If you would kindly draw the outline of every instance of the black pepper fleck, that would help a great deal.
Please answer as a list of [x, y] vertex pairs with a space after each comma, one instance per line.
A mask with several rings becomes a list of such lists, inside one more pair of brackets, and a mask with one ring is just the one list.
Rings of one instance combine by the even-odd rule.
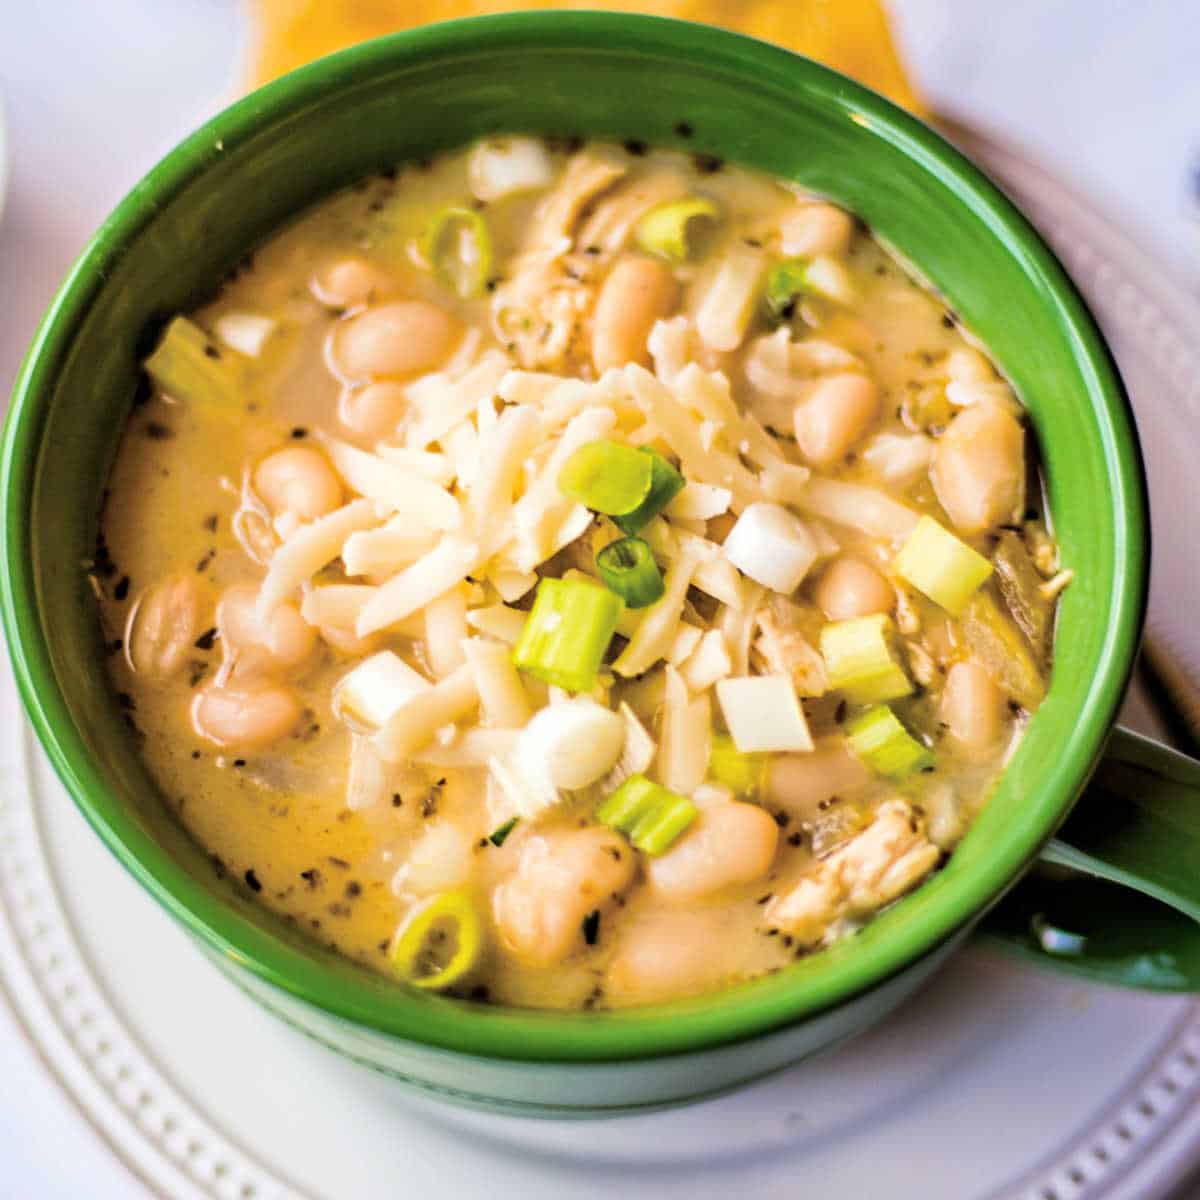
[[211, 650], [218, 635], [218, 629], [215, 627], [211, 627], [203, 633], [195, 640], [193, 644], [195, 648], [205, 651]]
[[247, 886], [255, 893], [261, 892], [263, 886], [261, 882], [258, 878], [253, 868], [245, 870], [244, 879]]
[[643, 156], [647, 153], [648, 148], [645, 142], [634, 139], [628, 139], [623, 144], [626, 151], [630, 154], [638, 157]]
[[204, 519], [202, 524], [204, 529], [210, 532], [215, 532], [218, 526], [218, 514], [211, 514]]
[[594, 910], [583, 919], [581, 926], [584, 939], [587, 945], [594, 946], [598, 940], [601, 915], [599, 910]]
[[693, 163], [696, 170], [702, 174], [713, 174], [721, 171], [724, 165], [723, 160], [717, 156], [706, 154], [699, 154], [694, 156]]
[[113, 593], [114, 598], [119, 601], [123, 601], [127, 598], [131, 584], [129, 575], [124, 575], [117, 583], [114, 588]]
[[691, 138], [694, 132], [694, 128], [690, 122], [682, 120], [675, 124], [674, 129], [674, 133], [681, 138]]
[[291, 431], [290, 436], [294, 439], [302, 439], [308, 436], [308, 429], [302, 426], [296, 426]]
[[151, 421], [145, 425], [144, 430], [145, 436], [152, 440], [160, 441], [169, 440], [175, 436], [173, 431], [170, 427], [159, 422]]

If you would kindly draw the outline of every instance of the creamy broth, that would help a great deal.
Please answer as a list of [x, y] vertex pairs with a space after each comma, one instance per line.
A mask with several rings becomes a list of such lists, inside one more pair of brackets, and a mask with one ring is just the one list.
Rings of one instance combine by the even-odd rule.
[[[511, 141], [455, 153], [367, 180], [321, 204], [255, 251], [191, 320], [193, 361], [152, 357], [153, 393], [133, 410], [111, 475], [94, 578], [109, 644], [112, 681], [163, 796], [215, 865], [316, 938], [384, 973], [396, 973], [402, 932], [441, 895], [465, 896], [479, 922], [479, 954], [449, 990], [493, 1002], [568, 1008], [638, 1004], [708, 990], [779, 968], [854, 930], [937, 868], [981, 808], [1044, 687], [1059, 571], [1014, 395], [940, 301], [915, 284], [861, 226], [834, 208], [742, 168], [642, 146]], [[586, 702], [506, 664], [544, 576], [602, 589], [595, 557], [620, 531], [558, 491], [545, 500], [583, 522], [531, 535], [509, 512], [545, 470], [571, 421], [587, 410], [612, 414], [598, 441], [654, 449], [671, 468], [724, 455], [732, 496], [682, 466], [689, 487], [643, 530], [669, 594], [652, 608], [625, 610]], [[624, 701], [619, 746], [578, 786], [555, 786], [551, 802], [521, 801], [535, 739], [502, 720], [488, 682], [527, 715], [571, 705], [593, 755]], [[655, 755], [635, 772], [683, 799], [689, 820], [664, 846], [638, 850], [628, 829], [598, 819], [636, 718]], [[338, 683], [385, 650], [420, 677], [421, 697], [470, 693], [423, 739], [398, 699], [380, 722], [334, 698]], [[430, 603], [364, 633], [360, 612], [448, 542], [476, 547], [494, 538]], [[491, 513], [472, 492], [507, 415], [523, 410], [531, 435]], [[883, 631], [872, 668], [899, 674], [891, 695], [839, 679], [833, 628], [858, 621], [850, 652], [865, 652], [863, 620]], [[780, 746], [747, 758], [727, 683], [785, 680], [785, 703], [751, 692]], [[322, 521], [343, 521], [337, 548], [294, 580], [280, 566]], [[669, 639], [642, 664], [630, 659], [646, 624], [669, 605]], [[383, 468], [430, 500], [389, 507]], [[689, 544], [697, 556], [686, 592], [670, 597]], [[918, 518], [950, 541], [913, 551]], [[685, 223], [670, 206], [699, 199], [708, 211]], [[523, 161], [528, 186], [502, 194]], [[263, 578], [288, 585], [268, 604]], [[738, 795], [730, 771], [753, 776]]]

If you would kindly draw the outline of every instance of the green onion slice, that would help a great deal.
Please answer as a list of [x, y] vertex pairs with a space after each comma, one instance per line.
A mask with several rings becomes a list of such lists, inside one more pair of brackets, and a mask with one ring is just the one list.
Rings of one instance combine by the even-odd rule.
[[738, 751], [731, 735], [720, 733], [713, 733], [711, 741], [708, 778], [729, 788], [738, 796], [744, 798], [753, 798], [761, 791], [769, 755], [765, 753], [747, 753]]
[[597, 568], [605, 584], [624, 601], [628, 609], [644, 608], [661, 598], [665, 590], [663, 579], [648, 542], [636, 537], [624, 537], [609, 544], [600, 551], [596, 558]]
[[504, 843], [517, 824], [519, 819], [518, 817], [514, 816], [503, 823], [499, 826], [490, 834], [488, 839], [494, 847], [501, 847]]
[[513, 652], [514, 665], [534, 677], [572, 692], [590, 692], [624, 607], [621, 598], [605, 587], [575, 580], [543, 578], [539, 583], [534, 603]]
[[439, 279], [465, 300], [484, 294], [491, 273], [493, 257], [492, 240], [487, 223], [479, 212], [466, 207], [446, 206], [435, 213], [421, 234], [419, 248], [422, 256]]
[[916, 527], [894, 559], [893, 567], [900, 576], [952, 615], [959, 616], [979, 587], [992, 574], [993, 564], [930, 517], [922, 515]]
[[637, 452], [650, 459], [652, 472], [649, 490], [642, 502], [631, 513], [612, 515], [613, 522], [627, 535], [636, 534], [666, 507], [685, 486], [684, 476], [658, 452], [643, 446]]
[[606, 440], [601, 440], [583, 445], [568, 458], [559, 475], [558, 486], [561, 492], [594, 511], [611, 516], [627, 514], [637, 510], [650, 493], [653, 476], [653, 462], [636, 448]]
[[600, 823], [625, 834], [636, 848], [652, 856], [662, 854], [692, 823], [698, 814], [696, 806], [688, 799], [650, 780], [644, 774], [633, 774], [595, 810], [595, 817]]
[[781, 320], [790, 316], [790, 309], [797, 297], [812, 290], [807, 276], [809, 260], [805, 258], [789, 258], [774, 264], [768, 273], [764, 296], [764, 301], [770, 316], [776, 320]]
[[899, 698], [912, 693], [912, 684], [894, 648], [895, 632], [891, 618], [884, 613], [829, 623], [821, 629], [819, 643], [830, 686], [840, 691], [851, 701], [866, 704]]
[[635, 239], [641, 249], [661, 256], [674, 263], [681, 263], [688, 259], [693, 248], [689, 240], [689, 232], [695, 221], [719, 221], [721, 214], [719, 206], [707, 197], [694, 196], [658, 205], [642, 216], [636, 227]]
[[898, 780], [916, 771], [932, 767], [935, 761], [933, 753], [910, 734], [889, 706], [879, 705], [854, 718], [846, 727], [848, 742], [855, 754], [877, 773]]
[[397, 934], [390, 955], [391, 964], [401, 978], [414, 986], [431, 991], [441, 991], [462, 980], [478, 963], [483, 951], [483, 928], [475, 902], [463, 891], [439, 893], [410, 912]]

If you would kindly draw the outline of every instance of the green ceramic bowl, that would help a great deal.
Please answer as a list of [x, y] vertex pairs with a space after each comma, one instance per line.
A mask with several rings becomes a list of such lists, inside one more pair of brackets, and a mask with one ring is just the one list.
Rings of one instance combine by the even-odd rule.
[[[79, 259], [47, 313], [18, 380], [3, 440], [3, 618], [21, 691], [40, 740], [83, 813], [118, 859], [236, 980], [293, 1024], [364, 1062], [460, 1099], [537, 1111], [593, 1111], [670, 1101], [732, 1085], [853, 1033], [903, 997], [1029, 866], [1074, 803], [1101, 755], [1137, 648], [1148, 574], [1146, 502], [1132, 418], [1105, 344], [1062, 269], [1011, 204], [939, 136], [877, 95], [818, 65], [771, 46], [701, 26], [626, 15], [560, 12], [499, 16], [426, 27], [347, 50], [294, 73], [235, 104], [171, 152], [122, 202]], [[1028, 404], [1041, 446], [1064, 562], [1078, 573], [1062, 604], [1053, 686], [994, 798], [943, 871], [852, 939], [772, 977], [699, 999], [615, 1014], [557, 1014], [483, 1007], [405, 990], [317, 946], [258, 906], [236, 884], [216, 879], [206, 855], [173, 823], [127, 737], [105, 677], [101, 636], [82, 565], [91, 555], [106, 474], [135, 393], [148, 330], [207, 296], [239, 256], [304, 207], [368, 172], [500, 130], [627, 138], [719, 155], [798, 182], [856, 211], [936, 288], [988, 346]]]

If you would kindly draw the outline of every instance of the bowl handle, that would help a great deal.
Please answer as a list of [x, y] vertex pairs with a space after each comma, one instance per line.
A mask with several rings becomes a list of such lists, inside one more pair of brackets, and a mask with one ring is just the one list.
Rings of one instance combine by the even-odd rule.
[[1200, 992], [1200, 762], [1119, 726], [1113, 731], [1103, 759], [1083, 795], [1056, 836], [1044, 847], [1040, 862], [979, 925], [979, 934], [1037, 963], [1052, 966], [1098, 982], [1159, 991]]

